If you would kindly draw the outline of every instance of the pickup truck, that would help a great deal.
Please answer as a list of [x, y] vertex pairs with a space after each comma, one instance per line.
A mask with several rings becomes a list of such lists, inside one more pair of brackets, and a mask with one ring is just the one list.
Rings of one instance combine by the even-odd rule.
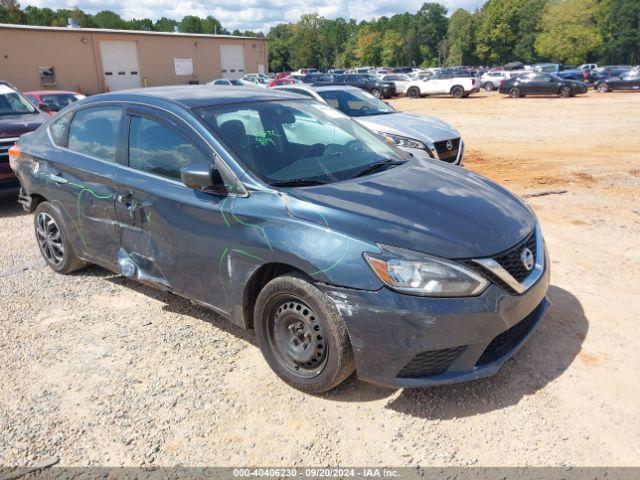
[[406, 85], [406, 94], [411, 98], [418, 98], [423, 96], [443, 94], [450, 95], [455, 98], [462, 98], [467, 97], [472, 93], [480, 91], [480, 79], [472, 76], [460, 76], [454, 73], [446, 72], [440, 72], [430, 77], [410, 82]]

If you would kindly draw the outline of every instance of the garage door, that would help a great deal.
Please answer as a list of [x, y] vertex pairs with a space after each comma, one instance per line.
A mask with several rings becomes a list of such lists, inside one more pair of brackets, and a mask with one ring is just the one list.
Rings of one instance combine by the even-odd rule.
[[221, 69], [221, 74], [222, 78], [231, 79], [238, 79], [245, 73], [244, 50], [244, 45], [220, 45]]
[[136, 42], [130, 41], [100, 41], [100, 46], [103, 69], [109, 91], [114, 91], [133, 88], [137, 88], [141, 86], [137, 46]]

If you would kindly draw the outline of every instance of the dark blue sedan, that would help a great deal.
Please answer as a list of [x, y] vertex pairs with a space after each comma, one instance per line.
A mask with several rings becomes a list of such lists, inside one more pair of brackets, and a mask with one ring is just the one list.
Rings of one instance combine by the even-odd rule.
[[231, 87], [192, 86], [153, 88], [94, 96], [67, 107], [35, 132], [24, 135], [10, 153], [11, 164], [21, 183], [20, 203], [35, 216], [35, 235], [44, 259], [55, 272], [69, 273], [93, 263], [128, 277], [174, 293], [214, 310], [242, 328], [253, 328], [266, 361], [285, 382], [306, 392], [323, 392], [337, 386], [356, 370], [360, 379], [390, 386], [427, 386], [491, 376], [532, 335], [547, 307], [549, 264], [541, 231], [533, 212], [511, 193], [474, 173], [435, 161], [413, 158], [327, 105], [288, 93]]

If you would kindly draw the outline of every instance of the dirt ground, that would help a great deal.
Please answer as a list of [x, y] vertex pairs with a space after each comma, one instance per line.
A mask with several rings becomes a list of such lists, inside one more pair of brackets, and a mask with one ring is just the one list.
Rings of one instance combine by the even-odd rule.
[[307, 396], [286, 386], [271, 373], [255, 345], [254, 336], [181, 299], [146, 288], [94, 267], [68, 277], [53, 274], [40, 260], [32, 229], [32, 219], [7, 200], [0, 205], [0, 465], [26, 465], [56, 455], [62, 465], [227, 465], [319, 466], [323, 465], [520, 466], [531, 465], [640, 466], [640, 337], [638, 333], [640, 308], [640, 94], [591, 94], [566, 100], [551, 98], [506, 99], [497, 94], [481, 93], [467, 99], [432, 98], [392, 100], [397, 109], [433, 115], [458, 127], [467, 145], [466, 167], [488, 176], [520, 194], [563, 188], [566, 193], [528, 199], [541, 221], [552, 260], [551, 311], [527, 345], [492, 379], [423, 390], [391, 390], [351, 380], [325, 396]]

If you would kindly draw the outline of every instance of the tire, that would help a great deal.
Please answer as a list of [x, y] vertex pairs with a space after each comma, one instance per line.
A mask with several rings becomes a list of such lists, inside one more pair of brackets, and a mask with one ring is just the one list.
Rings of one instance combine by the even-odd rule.
[[570, 98], [572, 95], [572, 91], [570, 87], [564, 86], [565, 87], [561, 87], [559, 91], [559, 96], [562, 98]]
[[355, 364], [349, 338], [345, 324], [337, 308], [331, 299], [303, 276], [298, 274], [290, 274], [275, 278], [266, 284], [258, 296], [254, 311], [254, 322], [258, 344], [265, 359], [273, 371], [288, 385], [307, 393], [321, 393], [331, 390], [352, 374], [355, 369]]
[[453, 98], [457, 98], [458, 99], [463, 98], [465, 92], [464, 91], [463, 87], [459, 86], [455, 86], [451, 89], [450, 93]]
[[63, 274], [68, 274], [83, 268], [88, 265], [77, 257], [70, 242], [62, 217], [58, 210], [50, 203], [45, 201], [39, 204], [36, 209], [34, 215], [34, 225], [36, 238], [40, 251], [48, 266], [58, 273]]
[[381, 98], [382, 95], [380, 90], [376, 88], [373, 88], [370, 92], [373, 96], [377, 98]]
[[414, 86], [415, 87], [410, 87], [407, 91], [407, 96], [411, 98], [418, 98], [421, 96], [419, 88]]
[[508, 92], [509, 96], [512, 98], [518, 98], [522, 97], [521, 91], [519, 87], [511, 87]]
[[597, 87], [597, 91], [600, 93], [606, 93], [610, 92], [610, 87], [605, 83], [599, 83]]
[[486, 82], [483, 87], [487, 92], [492, 92], [495, 88], [492, 82]]

